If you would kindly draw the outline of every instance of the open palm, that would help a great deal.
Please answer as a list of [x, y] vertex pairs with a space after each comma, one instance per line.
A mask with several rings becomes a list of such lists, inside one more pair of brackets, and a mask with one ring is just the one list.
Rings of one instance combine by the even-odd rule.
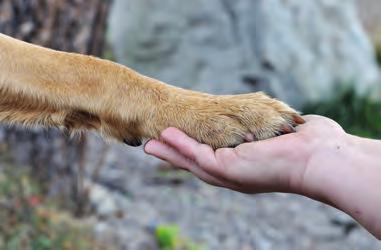
[[225, 148], [214, 150], [207, 145], [199, 143], [176, 128], [168, 128], [161, 134], [161, 141], [155, 140], [149, 141], [144, 148], [146, 152], [191, 172], [209, 184], [228, 188], [242, 192], [249, 193], [276, 192], [290, 192], [299, 193], [302, 187], [305, 173], [317, 151], [317, 145], [321, 146], [321, 142], [339, 136], [344, 133], [340, 126], [330, 119], [318, 116], [305, 116], [306, 123], [296, 127], [296, 132], [267, 140], [242, 144], [234, 148]]

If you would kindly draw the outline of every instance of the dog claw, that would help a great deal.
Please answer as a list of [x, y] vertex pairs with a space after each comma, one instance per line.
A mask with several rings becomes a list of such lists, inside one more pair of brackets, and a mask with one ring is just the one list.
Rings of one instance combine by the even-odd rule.
[[133, 147], [137, 147], [142, 145], [142, 140], [140, 139], [136, 139], [136, 138], [131, 140], [127, 139], [124, 139], [123, 142], [128, 145]]
[[290, 125], [286, 124], [282, 126], [281, 130], [284, 134], [288, 134], [291, 133], [296, 132], [294, 127], [293, 127]]
[[306, 123], [306, 122], [301, 116], [295, 115], [294, 117], [293, 115], [293, 120], [296, 124], [300, 125]]
[[285, 134], [281, 131], [279, 131], [274, 133], [276, 134], [274, 135], [279, 136], [283, 135]]

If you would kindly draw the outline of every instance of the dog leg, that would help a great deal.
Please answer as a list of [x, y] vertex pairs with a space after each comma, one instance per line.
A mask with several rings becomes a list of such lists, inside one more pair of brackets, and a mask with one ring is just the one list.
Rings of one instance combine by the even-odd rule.
[[140, 145], [142, 138], [158, 138], [162, 130], [170, 126], [177, 127], [198, 140], [215, 148], [239, 145], [246, 140], [265, 139], [287, 132], [292, 131], [292, 127], [302, 120], [296, 111], [281, 102], [268, 97], [262, 93], [228, 96], [217, 96], [181, 89], [141, 75], [126, 67], [109, 61], [77, 54], [56, 51], [29, 44], [0, 34], [0, 122], [30, 126], [36, 125], [62, 127], [72, 130], [83, 129], [95, 129], [102, 134], [134, 146]]

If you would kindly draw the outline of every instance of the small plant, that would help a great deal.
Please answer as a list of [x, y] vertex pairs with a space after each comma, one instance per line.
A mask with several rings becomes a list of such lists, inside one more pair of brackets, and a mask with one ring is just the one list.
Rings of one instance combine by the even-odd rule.
[[336, 95], [331, 99], [306, 105], [303, 109], [303, 113], [308, 114], [319, 114], [331, 118], [337, 122], [349, 133], [360, 136], [372, 138], [381, 138], [381, 100], [379, 101], [370, 99], [366, 96], [361, 96], [357, 94], [353, 87], [345, 89], [338, 90]]
[[381, 66], [381, 44], [377, 44], [375, 47], [376, 53], [376, 59], [379, 66]]
[[59, 210], [54, 202], [43, 196], [39, 184], [31, 178], [26, 168], [10, 166], [0, 170], [0, 249], [5, 250], [30, 249], [33, 250], [66, 250], [76, 249], [80, 250], [95, 249], [105, 249], [98, 245], [92, 236], [90, 226], [74, 218], [68, 213]]
[[155, 232], [155, 236], [158, 243], [159, 247], [160, 250], [204, 250], [206, 249], [193, 242], [188, 239], [181, 237], [179, 227], [176, 225], [161, 225], [156, 228]]
[[104, 59], [116, 62], [117, 60], [116, 56], [112, 47], [109, 43], [106, 43], [105, 48], [103, 51], [103, 53], [101, 57]]

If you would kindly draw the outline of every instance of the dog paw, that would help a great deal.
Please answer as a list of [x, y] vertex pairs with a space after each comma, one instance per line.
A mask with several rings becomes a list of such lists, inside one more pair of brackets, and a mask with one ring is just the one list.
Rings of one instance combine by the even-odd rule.
[[154, 138], [159, 139], [162, 131], [169, 127], [175, 127], [183, 131], [200, 142], [207, 144], [216, 149], [223, 147], [234, 147], [242, 143], [266, 139], [288, 133], [294, 132], [294, 127], [304, 122], [297, 112], [284, 103], [259, 92], [249, 94], [225, 96], [216, 96], [175, 88], [171, 88], [158, 98], [149, 98], [147, 102], [139, 103], [139, 109], [121, 105], [121, 113], [126, 113], [127, 120], [116, 116], [100, 116], [101, 124], [99, 130], [104, 136], [114, 138], [131, 146], [141, 146], [143, 138]]
[[176, 98], [176, 102], [166, 108], [165, 112], [160, 119], [160, 132], [167, 127], [176, 127], [182, 130], [192, 137], [202, 143], [208, 144], [214, 148], [229, 147], [234, 147], [244, 142], [248, 142], [258, 140], [262, 140], [288, 133], [294, 132], [294, 127], [304, 122], [297, 112], [284, 103], [269, 97], [260, 92], [256, 93], [230, 96], [188, 95], [181, 98]]

